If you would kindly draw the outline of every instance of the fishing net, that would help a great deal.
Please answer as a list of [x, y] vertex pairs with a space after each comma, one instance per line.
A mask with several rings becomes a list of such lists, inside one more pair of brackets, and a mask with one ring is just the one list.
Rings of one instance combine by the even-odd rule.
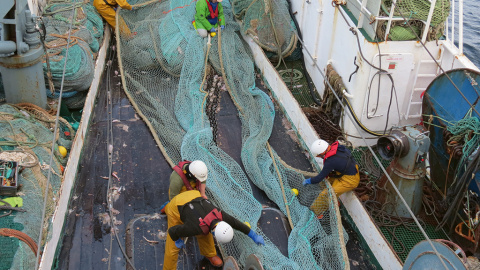
[[[0, 228], [5, 228], [18, 230], [29, 236], [35, 243], [39, 239], [39, 224], [43, 224], [43, 234], [42, 245], [49, 236], [49, 230], [51, 218], [55, 209], [55, 202], [58, 198], [61, 184], [63, 166], [67, 162], [58, 150], [59, 144], [69, 150], [74, 135], [73, 130], [66, 120], [60, 120], [60, 130], [56, 132], [56, 138], [53, 162], [50, 167], [51, 146], [53, 135], [52, 131], [55, 124], [55, 117], [50, 115], [44, 110], [32, 104], [21, 104], [11, 105], [5, 104], [0, 106], [0, 127], [2, 131], [0, 139], [0, 160], [17, 162], [23, 170], [18, 173], [17, 184], [22, 186], [16, 195], [22, 198], [24, 212], [14, 211], [9, 215], [0, 218]], [[13, 237], [0, 237], [1, 254], [0, 259], [0, 269], [34, 269], [36, 257], [28, 245]], [[42, 214], [44, 202], [44, 197], [49, 170], [51, 173], [49, 189], [47, 194], [48, 198], [46, 206], [46, 217], [42, 223]], [[9, 194], [0, 196], [4, 200], [14, 195]], [[0, 217], [9, 211], [0, 210]], [[66, 135], [65, 131], [69, 131], [71, 135]]]
[[[74, 109], [80, 106], [70, 106], [71, 102], [77, 104], [79, 98], [83, 104], [85, 99], [85, 95], [77, 92], [88, 90], [93, 80], [94, 62], [103, 37], [103, 23], [102, 18], [90, 2], [86, 1], [62, 0], [63, 1], [53, 0], [48, 2], [42, 18], [46, 33], [45, 38], [45, 45], [48, 55], [49, 66], [45, 57], [43, 67], [47, 74], [48, 69], [51, 73], [55, 92], [51, 89], [47, 90], [50, 98], [58, 98], [65, 66], [65, 78], [63, 84], [63, 92], [71, 92], [69, 96], [63, 96], [68, 99], [76, 97], [75, 101], [66, 103], [68, 108]], [[70, 25], [73, 17], [73, 24], [70, 31]], [[67, 57], [67, 46], [69, 47]], [[67, 45], [67, 43], [70, 37], [70, 41]], [[48, 76], [45, 81], [48, 82]]]
[[[399, 17], [404, 17], [406, 21], [402, 21], [392, 22], [392, 26], [388, 38], [395, 41], [402, 40], [412, 40], [419, 36], [424, 27], [424, 23], [427, 21], [431, 3], [429, 0], [408, 0], [404, 1], [397, 1], [395, 5], [394, 16]], [[443, 35], [444, 28], [444, 24], [448, 17], [450, 12], [450, 0], [438, 0], [436, 2], [427, 37], [428, 40], [433, 40], [437, 39]], [[392, 0], [382, 0], [381, 7], [382, 15], [389, 16], [392, 4]], [[380, 37], [384, 37], [387, 23], [386, 21], [377, 25], [377, 35]]]
[[[247, 256], [253, 252], [259, 257], [266, 269], [341, 269], [349, 266], [344, 244], [348, 236], [344, 234], [340, 221], [337, 202], [330, 185], [306, 188], [302, 184], [304, 177], [300, 172], [283, 164], [273, 148], [269, 147], [268, 140], [272, 131], [275, 112], [273, 103], [269, 95], [255, 86], [255, 68], [249, 48], [237, 33], [243, 27], [237, 24], [233, 18], [231, 4], [227, 1], [222, 1], [227, 27], [208, 43], [208, 39], [199, 37], [192, 24], [195, 12], [195, 3], [183, 0], [137, 3], [134, 11], [122, 10], [117, 11], [117, 23], [121, 19], [134, 35], [125, 35], [117, 29], [117, 47], [125, 92], [138, 112], [150, 128], [158, 144], [171, 166], [184, 159], [204, 161], [209, 169], [209, 179], [207, 183], [207, 194], [214, 203], [240, 220], [249, 222], [254, 230], [266, 238], [266, 246], [257, 246], [248, 236], [237, 233], [231, 243], [220, 245], [224, 256], [234, 256], [242, 266]], [[214, 115], [219, 108], [211, 105], [217, 100], [219, 91], [227, 91], [237, 108], [242, 127], [242, 147], [241, 154], [242, 164], [238, 163], [216, 144]], [[262, 232], [257, 223], [262, 213], [262, 204], [254, 198], [249, 179], [267, 194], [269, 199], [276, 203], [282, 212], [289, 217], [293, 225], [288, 244], [288, 257], [284, 255]], [[310, 203], [323, 188], [328, 190], [328, 207], [323, 214], [324, 218], [319, 220], [309, 208]], [[294, 187], [301, 192], [298, 198], [290, 192]], [[285, 40], [289, 40], [294, 34], [285, 35]], [[273, 20], [277, 14], [274, 12], [269, 15]]]
[[[290, 16], [288, 3], [285, 1], [280, 1], [264, 0], [260, 1], [254, 0], [231, 0], [232, 10], [235, 17], [243, 23], [240, 26], [243, 32], [252, 36], [254, 41], [265, 50], [275, 54], [269, 54], [270, 58], [275, 58], [274, 55], [278, 60], [278, 55], [285, 58], [291, 55], [297, 47], [297, 43], [298, 39], [295, 31], [291, 30], [296, 28], [294, 23]], [[296, 60], [302, 56], [297, 53], [302, 53], [297, 50]]]

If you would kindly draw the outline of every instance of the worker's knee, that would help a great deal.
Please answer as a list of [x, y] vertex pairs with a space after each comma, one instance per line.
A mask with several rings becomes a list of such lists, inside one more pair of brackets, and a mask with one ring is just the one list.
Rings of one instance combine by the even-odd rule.
[[206, 29], [197, 29], [198, 34], [203, 38], [207, 37], [208, 33]]

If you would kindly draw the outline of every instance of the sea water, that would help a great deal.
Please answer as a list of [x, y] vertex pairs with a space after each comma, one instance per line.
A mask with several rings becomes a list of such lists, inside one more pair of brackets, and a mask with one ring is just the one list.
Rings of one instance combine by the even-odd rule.
[[[480, 17], [478, 11], [480, 8], [480, 0], [464, 0], [464, 28], [463, 33], [464, 43], [463, 41], [464, 49], [464, 53], [476, 66], [480, 68]], [[456, 45], [458, 46], [458, 32], [455, 36]], [[458, 10], [459, 5], [457, 0], [454, 7]], [[458, 24], [457, 26], [455, 31], [459, 32], [458, 31]], [[458, 22], [458, 17], [454, 19]]]

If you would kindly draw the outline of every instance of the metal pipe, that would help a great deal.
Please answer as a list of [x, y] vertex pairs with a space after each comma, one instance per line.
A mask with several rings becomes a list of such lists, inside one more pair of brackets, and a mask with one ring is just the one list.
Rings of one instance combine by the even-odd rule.
[[455, 0], [453, 0], [451, 1], [452, 9], [452, 18], [451, 35], [451, 42], [452, 48], [454, 44], [455, 34], [454, 36], [455, 30]]
[[362, 0], [361, 6], [360, 9], [359, 17], [357, 25], [357, 28], [362, 28], [364, 18], [363, 11], [366, 10], [365, 8], [367, 4], [368, 0]]
[[459, 48], [460, 54], [463, 54], [463, 0], [459, 0]]
[[13, 54], [16, 50], [16, 43], [13, 41], [0, 41], [0, 55], [9, 55]]
[[428, 31], [428, 30], [430, 26], [434, 11], [436, 3], [436, 0], [432, 0], [431, 3], [431, 4], [428, 17], [425, 26], [422, 38], [422, 43], [425, 43], [427, 37]]
[[345, 88], [343, 91], [343, 93], [344, 95], [349, 98], [351, 99], [355, 98], [353, 97], [355, 96], [349, 93], [348, 92]]
[[421, 133], [416, 136], [415, 136], [414, 140], [415, 144], [416, 144], [418, 137], [422, 135], [429, 134], [430, 132], [431, 131], [426, 131], [422, 133]]
[[390, 11], [388, 22], [384, 39], [386, 41], [388, 37], [388, 33], [389, 34], [392, 22], [393, 15], [397, 0], [393, 0], [392, 5]]

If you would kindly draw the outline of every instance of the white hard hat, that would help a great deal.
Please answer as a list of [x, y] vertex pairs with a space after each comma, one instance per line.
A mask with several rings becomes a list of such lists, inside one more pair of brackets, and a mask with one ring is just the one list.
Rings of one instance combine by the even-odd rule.
[[319, 139], [315, 141], [312, 144], [310, 149], [312, 153], [315, 157], [322, 153], [324, 153], [327, 149], [329, 145], [326, 141]]
[[216, 239], [218, 243], [222, 244], [230, 242], [232, 240], [234, 233], [233, 228], [227, 223], [223, 221], [219, 221], [221, 222], [218, 222], [214, 230], [214, 234]]
[[207, 180], [208, 172], [208, 171], [207, 167], [205, 163], [199, 160], [196, 160], [191, 163], [190, 162], [189, 169], [190, 173], [194, 175], [200, 182], [203, 182]]

